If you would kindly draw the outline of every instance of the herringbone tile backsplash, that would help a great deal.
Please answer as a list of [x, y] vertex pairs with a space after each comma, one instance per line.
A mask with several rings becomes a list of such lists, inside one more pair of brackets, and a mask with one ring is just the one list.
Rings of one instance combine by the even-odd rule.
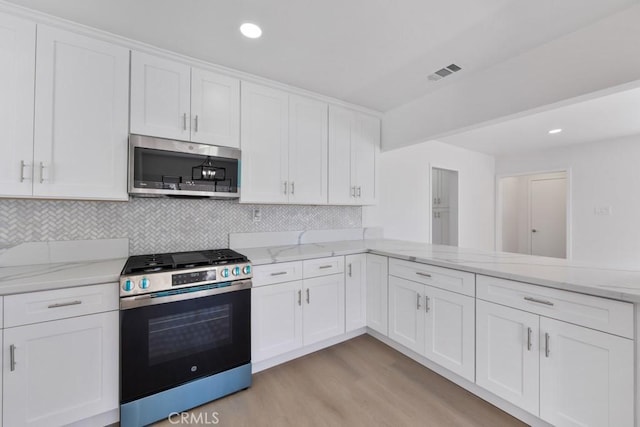
[[[0, 199], [0, 248], [29, 241], [102, 239], [107, 238], [130, 238], [130, 254], [137, 254], [227, 247], [229, 232], [251, 232], [323, 229], [361, 228], [361, 208], [345, 206], [244, 205], [237, 202], [202, 199], [168, 199], [134, 198], [127, 202], [67, 201]], [[262, 221], [253, 223], [252, 218], [252, 209], [259, 206], [262, 214]]]

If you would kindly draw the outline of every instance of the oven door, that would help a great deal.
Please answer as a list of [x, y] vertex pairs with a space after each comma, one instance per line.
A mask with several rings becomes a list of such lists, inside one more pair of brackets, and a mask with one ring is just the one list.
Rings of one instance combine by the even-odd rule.
[[251, 310], [250, 281], [244, 281], [239, 284], [218, 288], [206, 285], [136, 297], [122, 299], [120, 317], [121, 341], [121, 400], [122, 404], [169, 389], [175, 386], [249, 363], [251, 358], [250, 316]]

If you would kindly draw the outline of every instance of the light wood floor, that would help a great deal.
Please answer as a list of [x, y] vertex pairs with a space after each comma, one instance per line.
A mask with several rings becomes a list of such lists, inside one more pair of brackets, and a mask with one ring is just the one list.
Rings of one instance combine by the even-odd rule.
[[[253, 387], [194, 409], [206, 413], [217, 412], [218, 426], [350, 426], [492, 426], [520, 426], [524, 424], [368, 335], [365, 335], [253, 375]], [[166, 420], [155, 425], [166, 427], [173, 425]]]

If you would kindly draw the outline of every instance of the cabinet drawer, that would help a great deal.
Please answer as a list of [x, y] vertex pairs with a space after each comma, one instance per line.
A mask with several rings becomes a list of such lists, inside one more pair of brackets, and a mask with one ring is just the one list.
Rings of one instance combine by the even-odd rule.
[[330, 275], [344, 272], [344, 256], [339, 256], [337, 257], [330, 257], [307, 260], [303, 261], [303, 278], [309, 278]]
[[478, 275], [477, 280], [477, 298], [557, 319], [633, 339], [633, 304], [614, 300], [514, 281], [486, 276]]
[[389, 258], [389, 274], [394, 276], [429, 285], [435, 287], [451, 291], [470, 296], [475, 296], [475, 274], [452, 269], [433, 266], [425, 264], [396, 259]]
[[119, 309], [119, 289], [117, 283], [103, 284], [21, 294], [4, 296], [4, 326], [7, 328], [22, 325], [73, 317]]
[[290, 262], [255, 266], [253, 272], [253, 285], [254, 287], [272, 284], [276, 283], [293, 281], [302, 279], [302, 262], [297, 261], [295, 262]]

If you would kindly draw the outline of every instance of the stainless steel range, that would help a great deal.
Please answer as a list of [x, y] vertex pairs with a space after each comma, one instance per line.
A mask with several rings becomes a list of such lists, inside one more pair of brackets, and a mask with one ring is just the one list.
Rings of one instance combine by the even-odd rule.
[[245, 388], [251, 386], [251, 338], [250, 333], [251, 299], [250, 294], [252, 271], [247, 257], [229, 249], [134, 256], [129, 258], [120, 277], [121, 383], [121, 423], [123, 427], [145, 425]]

